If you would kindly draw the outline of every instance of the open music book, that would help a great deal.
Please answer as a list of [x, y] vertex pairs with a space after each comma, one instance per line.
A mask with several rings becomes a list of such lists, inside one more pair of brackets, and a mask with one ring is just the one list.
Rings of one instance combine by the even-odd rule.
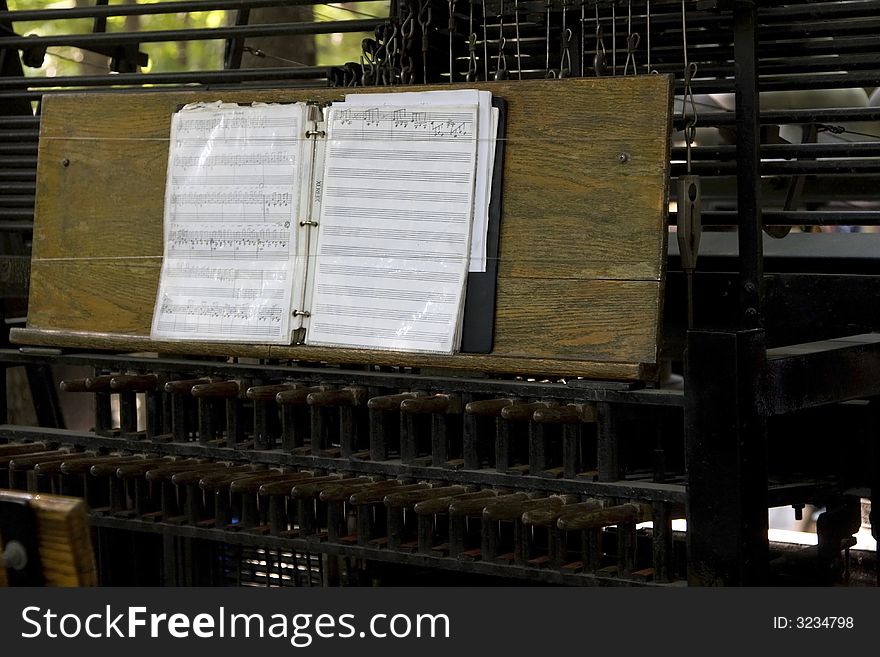
[[324, 107], [303, 103], [241, 106], [221, 103], [189, 105], [173, 115], [165, 197], [164, 256], [151, 331], [153, 340], [206, 340], [244, 343], [305, 344], [452, 354], [460, 345], [467, 271], [486, 271], [486, 232], [498, 118], [489, 92], [465, 91], [353, 95]]

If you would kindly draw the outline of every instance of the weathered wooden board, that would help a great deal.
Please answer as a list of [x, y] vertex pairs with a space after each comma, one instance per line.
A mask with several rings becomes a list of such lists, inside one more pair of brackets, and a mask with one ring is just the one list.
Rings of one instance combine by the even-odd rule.
[[[27, 493], [22, 491], [0, 490], [0, 499], [26, 501], [36, 517], [37, 542], [45, 585], [55, 587], [80, 587], [97, 585], [97, 573], [85, 505], [82, 499], [63, 496]], [[0, 574], [5, 575], [4, 569], [0, 568]]]
[[28, 328], [13, 330], [13, 341], [23, 344], [248, 356], [269, 354], [281, 358], [446, 367], [515, 373], [558, 374], [627, 379], [652, 378], [656, 370], [665, 264], [669, 133], [671, 122], [671, 79], [665, 76], [554, 80], [467, 85], [490, 90], [507, 101], [508, 111], [495, 351], [487, 356], [457, 355], [450, 357], [325, 348], [152, 343], [148, 339], [162, 253], [162, 218], [170, 116], [180, 104], [200, 100], [253, 101], [338, 100], [341, 90], [288, 89], [210, 93], [204, 91], [58, 95], [45, 99], [42, 119]]

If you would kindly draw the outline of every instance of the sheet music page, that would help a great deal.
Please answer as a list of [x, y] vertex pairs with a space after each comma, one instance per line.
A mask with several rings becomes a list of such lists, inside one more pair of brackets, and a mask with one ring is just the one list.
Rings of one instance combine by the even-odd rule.
[[489, 206], [491, 198], [491, 183], [494, 166], [498, 120], [498, 110], [492, 107], [492, 93], [473, 89], [420, 92], [411, 92], [364, 94], [346, 94], [346, 103], [371, 106], [384, 105], [406, 106], [420, 104], [478, 104], [477, 139], [477, 171], [474, 198], [474, 215], [472, 228], [469, 272], [486, 272], [486, 241], [489, 219]]
[[293, 266], [296, 256], [297, 212], [301, 170], [305, 152], [312, 144], [300, 134], [305, 121], [304, 104], [242, 106], [216, 103], [187, 106], [173, 116], [165, 198], [165, 250], [151, 333], [153, 340], [203, 340], [286, 344], [290, 341], [292, 305], [299, 301], [294, 299]]
[[315, 282], [306, 342], [310, 344], [443, 353], [452, 353], [458, 346], [469, 252], [476, 157], [477, 105], [354, 106], [334, 103], [328, 112], [323, 202], [320, 215]]

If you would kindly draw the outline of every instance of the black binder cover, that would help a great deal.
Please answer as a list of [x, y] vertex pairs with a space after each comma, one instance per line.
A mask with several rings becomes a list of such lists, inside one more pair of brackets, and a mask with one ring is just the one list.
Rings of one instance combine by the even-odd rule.
[[489, 219], [486, 246], [486, 272], [468, 273], [460, 353], [489, 353], [493, 350], [497, 278], [502, 207], [502, 178], [506, 129], [506, 103], [502, 98], [493, 97], [492, 105], [499, 109], [498, 131], [489, 209]]

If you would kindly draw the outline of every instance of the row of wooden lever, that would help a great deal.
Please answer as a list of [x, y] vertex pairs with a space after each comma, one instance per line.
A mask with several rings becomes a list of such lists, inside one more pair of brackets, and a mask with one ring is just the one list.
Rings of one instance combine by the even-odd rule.
[[[556, 568], [568, 573], [589, 572], [669, 580], [672, 570], [671, 505], [635, 501], [613, 504], [603, 499], [580, 500], [577, 496], [477, 488], [471, 485], [380, 478], [322, 471], [288, 471], [256, 465], [140, 454], [99, 454], [58, 449], [44, 443], [0, 445], [0, 471], [7, 469], [10, 488], [83, 496], [95, 511], [125, 518], [266, 534], [471, 560], [480, 560], [524, 566]], [[638, 558], [636, 523], [653, 519], [664, 526], [656, 530], [649, 558]], [[609, 545], [605, 528], [616, 526]]]
[[[431, 394], [419, 391], [385, 394], [361, 386], [334, 387], [289, 382], [267, 385], [250, 385], [248, 381], [202, 378], [174, 380], [155, 374], [111, 374], [61, 382], [62, 391], [96, 394], [95, 431], [101, 435], [125, 435], [184, 442], [223, 443], [230, 448], [283, 449], [294, 453], [382, 461], [397, 457], [405, 464], [474, 469], [490, 466], [501, 472], [571, 478], [579, 476], [609, 480], [618, 478], [619, 472], [604, 472], [592, 446], [598, 417], [596, 406], [590, 403], [564, 404], [554, 400], [470, 399], [456, 393]], [[145, 394], [147, 425], [139, 432], [136, 396]], [[110, 394], [119, 394], [119, 429], [114, 429], [110, 414]], [[253, 405], [252, 418], [245, 416], [245, 399]]]

